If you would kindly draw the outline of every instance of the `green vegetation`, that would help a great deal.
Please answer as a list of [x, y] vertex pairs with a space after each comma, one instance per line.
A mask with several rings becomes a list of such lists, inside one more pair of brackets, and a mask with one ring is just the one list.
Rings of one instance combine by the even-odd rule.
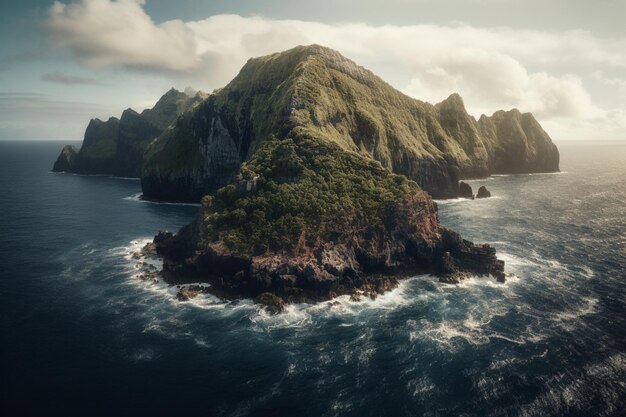
[[[436, 106], [413, 99], [398, 91], [378, 77], [335, 51], [318, 45], [311, 45], [249, 60], [236, 77], [225, 87], [216, 91], [194, 111], [183, 118], [172, 131], [168, 130], [150, 146], [143, 174], [151, 188], [143, 191], [167, 199], [189, 198], [194, 201], [205, 193], [212, 193], [238, 173], [240, 162], [244, 161], [244, 169], [261, 168], [257, 154], [268, 140], [293, 138], [299, 159], [304, 153], [299, 141], [303, 138], [315, 138], [317, 144], [357, 154], [391, 172], [405, 175], [437, 198], [454, 197], [458, 192], [458, 178], [488, 175], [494, 168], [509, 166], [517, 159], [522, 171], [541, 159], [538, 152], [525, 152], [530, 158], [518, 158], [518, 147], [530, 140], [548, 145], [525, 146], [530, 150], [541, 149], [556, 156], [546, 161], [544, 170], [558, 168], [558, 153], [545, 133], [540, 134], [538, 124], [521, 123], [535, 133], [529, 134], [517, 128], [509, 135], [514, 139], [501, 141], [512, 152], [502, 152], [502, 146], [497, 145], [500, 136], [506, 136], [507, 124], [475, 121], [465, 110], [462, 99], [454, 94]], [[166, 195], [159, 194], [159, 190], [168, 190]], [[298, 218], [300, 211], [295, 210], [294, 218]], [[189, 187], [178, 194], [180, 187]]]
[[274, 137], [264, 141], [249, 161], [243, 165], [235, 183], [222, 188], [213, 196], [206, 196], [202, 201], [208, 217], [205, 223], [211, 241], [221, 239], [230, 250], [245, 253], [293, 249], [298, 244], [306, 243], [311, 246], [319, 238], [325, 241], [348, 241], [353, 234], [376, 236], [387, 234], [406, 198], [420, 190], [416, 183], [388, 172], [378, 163], [341, 149], [336, 145], [310, 136], [305, 135], [281, 140]]
[[112, 117], [105, 122], [98, 119], [92, 119], [87, 127], [83, 144], [80, 151], [80, 156], [89, 159], [106, 161], [114, 158], [117, 151], [117, 143], [119, 135], [119, 127], [120, 121], [116, 118]]
[[142, 168], [143, 172], [170, 173], [175, 173], [186, 172], [194, 169], [202, 163], [202, 158], [199, 151], [197, 139], [193, 135], [192, 123], [193, 115], [191, 112], [183, 115], [177, 122], [174, 128], [170, 128], [164, 131], [158, 140], [147, 147], [145, 160], [147, 161]]
[[81, 157], [91, 159], [104, 160], [108, 160], [114, 158], [116, 154], [117, 150], [117, 136], [101, 136], [89, 146], [83, 146], [81, 149]]
[[225, 118], [233, 118], [235, 124], [241, 127], [242, 121], [253, 120], [254, 138], [266, 138], [273, 134], [281, 136], [295, 127], [336, 144], [345, 149], [359, 152], [382, 163], [386, 168], [391, 169], [393, 160], [399, 157], [392, 152], [399, 149], [415, 158], [430, 157], [440, 158], [443, 154], [460, 159], [466, 158], [458, 143], [441, 128], [438, 121], [439, 114], [434, 106], [408, 97], [392, 87], [374, 74], [330, 49], [315, 45], [306, 47], [297, 47], [287, 51], [249, 60], [235, 79], [215, 95], [216, 107]]
[[[449, 161], [468, 160], [463, 149], [439, 124], [439, 111], [433, 106], [411, 98], [396, 90], [372, 73], [330, 49], [313, 45], [249, 60], [236, 77], [224, 88], [216, 91], [207, 101], [208, 105], [199, 106], [195, 112], [197, 120], [206, 122], [178, 125], [181, 132], [163, 134], [151, 148], [143, 173], [148, 176], [158, 173], [160, 177], [203, 176], [207, 171], [198, 170], [198, 160], [211, 164], [211, 155], [201, 155], [198, 146], [194, 147], [183, 137], [191, 132], [193, 138], [206, 138], [214, 134], [212, 121], [218, 119], [227, 132], [230, 139], [240, 155], [231, 155], [232, 159], [250, 160], [264, 140], [273, 136], [284, 138], [293, 134], [314, 137], [379, 162], [386, 169], [419, 181], [424, 159], [446, 167]], [[452, 194], [456, 185], [448, 178], [445, 168], [435, 174], [446, 178], [428, 177], [432, 193], [434, 185], [449, 182], [450, 190], [441, 190]], [[184, 148], [181, 152], [176, 152], [177, 142]]]
[[181, 115], [188, 110], [194, 107], [208, 97], [205, 93], [199, 92], [194, 97], [189, 97], [184, 93], [172, 88], [167, 93], [162, 96], [152, 109], [147, 109], [141, 112], [141, 116], [159, 129], [164, 130], [175, 121], [177, 117]]

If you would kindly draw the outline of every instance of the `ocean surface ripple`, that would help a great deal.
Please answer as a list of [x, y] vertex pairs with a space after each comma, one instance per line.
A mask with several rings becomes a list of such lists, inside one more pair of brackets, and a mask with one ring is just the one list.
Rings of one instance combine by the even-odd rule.
[[323, 303], [291, 305], [284, 314], [270, 315], [250, 301], [225, 301], [206, 294], [184, 303], [176, 300], [177, 287], [139, 278], [138, 262], [130, 255], [160, 229], [176, 230], [194, 217], [196, 205], [156, 204], [139, 199], [139, 182], [105, 177], [48, 173], [61, 144], [57, 142], [32, 143], [0, 142], [0, 228], [2, 336], [2, 415], [82, 414], [99, 415], [170, 415], [191, 412], [220, 416], [273, 415], [326, 416], [459, 416], [623, 416], [626, 403], [626, 142], [560, 143], [563, 173], [501, 176], [469, 182], [475, 188], [485, 184], [495, 197], [487, 199], [438, 201], [441, 222], [472, 241], [493, 243], [511, 276], [504, 285], [487, 278], [474, 278], [455, 286], [444, 285], [428, 275], [405, 279], [398, 288], [375, 299], [352, 303], [347, 296]]

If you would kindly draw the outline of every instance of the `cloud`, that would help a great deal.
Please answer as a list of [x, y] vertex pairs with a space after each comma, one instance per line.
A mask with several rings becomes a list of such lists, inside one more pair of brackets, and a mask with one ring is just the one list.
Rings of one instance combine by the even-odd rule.
[[545, 119], [571, 117], [597, 118], [603, 116], [603, 111], [593, 103], [591, 97], [583, 85], [580, 77], [570, 74], [554, 76], [544, 72], [529, 73], [519, 62], [506, 55], [487, 53], [475, 53], [470, 56], [456, 56], [440, 60], [431, 68], [420, 68], [415, 74], [405, 92], [413, 97], [421, 97], [429, 101], [439, 101], [451, 91], [460, 91], [469, 105], [482, 113], [489, 113], [490, 109], [516, 107], [525, 111], [532, 111], [538, 118]]
[[620, 95], [626, 97], [626, 77], [622, 78], [610, 77], [606, 75], [601, 71], [595, 71], [593, 74], [593, 78], [608, 86], [612, 88], [616, 88]]
[[69, 5], [56, 2], [49, 11], [45, 27], [57, 44], [70, 49], [82, 63], [91, 67], [117, 67], [161, 73], [176, 77], [207, 91], [225, 85], [249, 58], [279, 51], [301, 44], [319, 43], [333, 48], [377, 73], [396, 87], [417, 98], [433, 102], [440, 101], [453, 92], [461, 93], [470, 112], [476, 115], [513, 107], [532, 112], [542, 120], [554, 120], [554, 126], [574, 118], [597, 121], [622, 112], [598, 107], [586, 86], [587, 77], [601, 67], [620, 73], [626, 71], [626, 38], [602, 39], [587, 31], [578, 30], [559, 32], [502, 28], [477, 28], [461, 24], [442, 26], [438, 25], [378, 26], [361, 23], [330, 24], [296, 20], [281, 20], [233, 15], [216, 15], [203, 20], [185, 22], [173, 20], [157, 24], [145, 13], [143, 0], [81, 0]]
[[95, 79], [69, 75], [59, 72], [55, 72], [53, 73], [47, 73], [42, 75], [42, 80], [49, 82], [71, 85], [79, 84], [84, 85], [103, 85], [102, 83]]
[[83, 0], [67, 5], [56, 1], [52, 7], [44, 26], [53, 36], [58, 45], [70, 48], [85, 64], [95, 67], [104, 67], [114, 65], [121, 65], [133, 68], [178, 71], [183, 71], [195, 68], [198, 60], [196, 53], [194, 34], [186, 24], [178, 20], [169, 21], [156, 25], [143, 9], [144, 0]]

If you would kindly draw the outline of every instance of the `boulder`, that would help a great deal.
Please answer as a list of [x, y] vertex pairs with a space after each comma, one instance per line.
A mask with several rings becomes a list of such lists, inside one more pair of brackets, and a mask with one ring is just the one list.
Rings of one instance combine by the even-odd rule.
[[459, 197], [461, 198], [474, 199], [474, 196], [473, 191], [470, 185], [462, 181], [461, 181], [459, 185]]
[[67, 145], [63, 148], [61, 153], [55, 162], [52, 170], [55, 172], [72, 172], [76, 164], [79, 152], [79, 149], [71, 145]]
[[260, 304], [263, 305], [266, 310], [271, 314], [277, 314], [283, 312], [285, 309], [285, 304], [283, 300], [279, 297], [271, 293], [265, 292], [267, 293], [263, 293], [256, 297], [255, 301]]
[[491, 197], [491, 193], [489, 192], [485, 186], [481, 186], [478, 191], [476, 197], [477, 198], [486, 198]]

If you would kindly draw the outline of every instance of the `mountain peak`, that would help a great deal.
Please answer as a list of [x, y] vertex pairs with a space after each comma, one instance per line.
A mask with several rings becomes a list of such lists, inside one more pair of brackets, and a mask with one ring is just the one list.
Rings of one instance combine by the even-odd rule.
[[[294, 75], [298, 77], [304, 75], [315, 77], [327, 69], [338, 71], [362, 83], [371, 83], [372, 78], [380, 79], [370, 71], [358, 65], [353, 61], [345, 57], [339, 52], [330, 48], [316, 44], [301, 46], [297, 46], [288, 50], [264, 56], [249, 59], [234, 81], [241, 76], [248, 77], [258, 77], [261, 72], [266, 79], [279, 78], [286, 79]], [[268, 78], [267, 72], [273, 73]], [[305, 71], [308, 67], [312, 71]]]
[[443, 108], [451, 108], [461, 110], [465, 110], [464, 102], [462, 98], [457, 92], [451, 94], [448, 98], [437, 104], [436, 107], [440, 109]]
[[249, 60], [258, 60], [256, 59], [265, 60], [274, 59], [282, 57], [292, 56], [301, 59], [305, 59], [311, 56], [320, 56], [330, 60], [348, 60], [336, 50], [317, 44], [311, 44], [309, 45], [300, 45], [287, 50], [256, 58], [252, 58]]

